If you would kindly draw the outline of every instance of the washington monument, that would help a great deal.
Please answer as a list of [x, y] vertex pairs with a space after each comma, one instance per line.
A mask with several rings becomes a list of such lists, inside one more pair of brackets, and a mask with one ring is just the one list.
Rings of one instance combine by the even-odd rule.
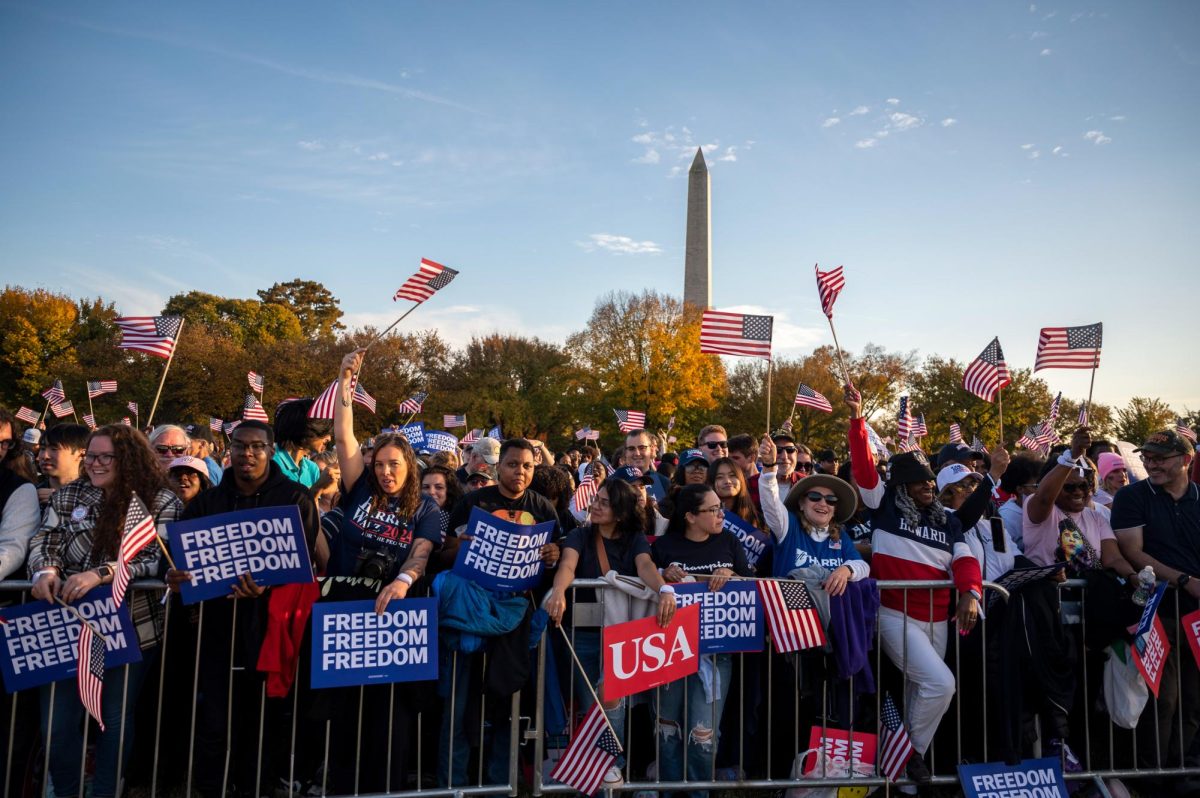
[[705, 309], [711, 307], [711, 237], [710, 226], [711, 218], [710, 207], [711, 191], [710, 176], [701, 149], [698, 150], [689, 171], [685, 251], [684, 302], [693, 304]]

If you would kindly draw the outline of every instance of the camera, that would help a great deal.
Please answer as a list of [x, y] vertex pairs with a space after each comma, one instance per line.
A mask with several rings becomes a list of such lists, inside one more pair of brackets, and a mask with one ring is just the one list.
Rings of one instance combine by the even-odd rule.
[[391, 578], [397, 566], [396, 560], [397, 556], [395, 551], [363, 548], [359, 553], [356, 559], [355, 575], [365, 578], [384, 581]]

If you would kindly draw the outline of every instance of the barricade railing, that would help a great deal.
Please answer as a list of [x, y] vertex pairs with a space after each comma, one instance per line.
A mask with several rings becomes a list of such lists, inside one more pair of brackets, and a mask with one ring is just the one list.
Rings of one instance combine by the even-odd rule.
[[[222, 640], [204, 630], [206, 602], [187, 608], [175, 600], [165, 602], [162, 643], [147, 654], [140, 692], [128, 666], [110, 670], [104, 689], [121, 692], [117, 749], [131, 749], [116, 761], [117, 781], [151, 796], [207, 794], [456, 796], [516, 794], [524, 765], [533, 796], [574, 791], [548, 778], [553, 761], [569, 744], [567, 729], [547, 728], [547, 687], [554, 666], [568, 722], [590, 706], [579, 672], [563, 651], [560, 632], [544, 633], [535, 653], [534, 680], [504, 708], [491, 707], [477, 680], [487, 655], [450, 655], [446, 693], [438, 703], [429, 684], [309, 690], [305, 647], [294, 664], [293, 685], [285, 698], [268, 698], [265, 684], [240, 646], [238, 611], [212, 608], [210, 622]], [[1000, 759], [991, 730], [1009, 708], [996, 703], [998, 670], [987, 647], [1014, 643], [987, 626], [1008, 598], [1001, 586], [986, 582], [978, 641], [955, 634], [947, 624], [914, 620], [908, 613], [909, 596], [918, 604], [952, 582], [878, 582], [880, 589], [906, 591], [898, 652], [885, 653], [878, 621], [871, 658], [875, 693], [856, 693], [852, 684], [825, 677], [821, 655], [778, 655], [768, 643], [762, 652], [728, 654], [724, 709], [705, 726], [685, 698], [675, 715], [663, 715], [664, 691], [688, 686], [661, 687], [623, 701], [622, 783], [608, 787], [619, 792], [884, 785], [876, 761], [864, 761], [854, 743], [847, 748], [850, 771], [861, 763], [863, 776], [829, 772], [830, 758], [813, 756], [817, 771], [803, 776], [798, 766], [815, 728], [821, 738], [877, 733], [882, 697], [889, 684], [907, 722], [908, 692], [929, 686], [906, 679], [910, 633], [930, 634], [938, 626], [948, 630], [945, 660], [952, 664], [954, 706], [941, 717], [925, 757], [935, 784], [957, 784], [956, 764]], [[1086, 650], [1087, 596], [1083, 580], [1069, 580], [1058, 587], [1082, 609], [1068, 637], [1078, 658], [1075, 707], [1065, 707], [1081, 769], [1066, 778], [1092, 781], [1104, 795], [1103, 778], [1196, 777], [1200, 772], [1181, 745], [1176, 753], [1162, 737], [1164, 728], [1185, 739], [1184, 700], [1177, 700], [1168, 724], [1158, 722], [1156, 702], [1140, 735], [1119, 727], [1094, 701], [1102, 695], [1100, 654]], [[56, 729], [53, 716], [57, 690], [77, 691], [73, 679], [4, 696], [0, 712], [4, 798], [44, 791], [56, 733], [80, 736], [79, 783], [87, 774], [91, 722]], [[1168, 591], [1159, 614], [1172, 640], [1166, 688], [1178, 696], [1197, 685], [1184, 682], [1183, 657], [1190, 658], [1176, 592]], [[684, 779], [663, 779], [663, 744], [675, 733], [682, 744]], [[29, 600], [30, 582], [0, 581], [0, 607]], [[570, 588], [572, 607], [578, 590], [593, 590], [601, 606], [612, 587], [603, 580], [576, 580]], [[564, 628], [574, 646], [600, 628], [568, 624]], [[164, 584], [139, 580], [130, 589], [162, 597]], [[1048, 708], [1039, 706], [1041, 752], [1046, 755]], [[225, 683], [216, 698], [206, 693], [215, 678]], [[126, 715], [133, 719], [132, 742], [124, 737]], [[702, 752], [688, 765], [689, 743]], [[585, 655], [596, 657], [595, 638]]]

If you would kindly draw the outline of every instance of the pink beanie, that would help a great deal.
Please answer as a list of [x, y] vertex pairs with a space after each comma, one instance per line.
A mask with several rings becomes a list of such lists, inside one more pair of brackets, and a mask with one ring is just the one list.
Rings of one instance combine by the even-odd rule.
[[1123, 458], [1120, 454], [1110, 452], [1100, 453], [1097, 465], [1098, 469], [1099, 482], [1103, 482], [1110, 473], [1116, 469], [1126, 469], [1127, 467]]

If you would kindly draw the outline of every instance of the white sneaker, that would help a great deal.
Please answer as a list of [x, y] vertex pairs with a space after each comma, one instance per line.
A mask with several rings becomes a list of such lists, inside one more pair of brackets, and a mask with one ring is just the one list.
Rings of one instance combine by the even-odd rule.
[[603, 779], [602, 788], [610, 788], [622, 786], [625, 782], [620, 768], [614, 765], [609, 768]]

